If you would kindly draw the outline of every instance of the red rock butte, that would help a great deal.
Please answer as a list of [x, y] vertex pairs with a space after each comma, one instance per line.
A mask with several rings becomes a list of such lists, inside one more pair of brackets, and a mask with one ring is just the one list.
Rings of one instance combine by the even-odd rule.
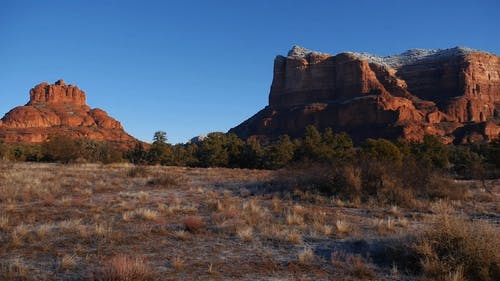
[[58, 80], [52, 86], [46, 82], [41, 83], [30, 90], [30, 100], [28, 105], [34, 105], [38, 103], [46, 103], [53, 104], [64, 103], [68, 103], [80, 106], [86, 106], [86, 96], [84, 92], [80, 90], [77, 86], [71, 85], [66, 85], [63, 80]]
[[343, 53], [332, 55], [312, 51], [296, 46], [285, 56], [277, 56], [274, 62], [274, 75], [269, 96], [269, 105], [252, 117], [229, 131], [243, 137], [272, 138], [282, 134], [288, 134], [295, 137], [300, 136], [307, 125], [314, 125], [321, 129], [330, 127], [339, 132], [348, 132], [357, 143], [367, 138], [384, 138], [393, 139], [402, 138], [412, 141], [421, 141], [425, 134], [437, 135], [446, 143], [469, 143], [489, 141], [500, 136], [500, 57], [495, 55], [462, 47], [434, 50], [411, 50], [399, 55], [380, 57], [364, 53]]
[[91, 109], [86, 103], [86, 94], [76, 86], [67, 84], [61, 79], [52, 84], [44, 82], [30, 89], [30, 100], [26, 105], [17, 107], [8, 112], [0, 121], [0, 140], [9, 143], [39, 143], [44, 141], [51, 135], [67, 135], [74, 138], [87, 138], [102, 141], [106, 141], [121, 147], [131, 147], [137, 140], [125, 132], [120, 122], [114, 119], [101, 109]]

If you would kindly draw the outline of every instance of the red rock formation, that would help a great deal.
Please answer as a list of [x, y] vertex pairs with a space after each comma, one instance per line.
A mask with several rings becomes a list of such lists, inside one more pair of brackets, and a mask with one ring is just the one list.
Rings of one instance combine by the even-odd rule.
[[63, 80], [58, 80], [55, 84], [41, 83], [30, 90], [30, 100], [26, 105], [14, 108], [3, 117], [0, 122], [0, 141], [11, 143], [37, 143], [45, 141], [50, 135], [63, 134], [76, 138], [82, 137], [109, 142], [124, 147], [131, 147], [137, 140], [126, 133], [120, 123], [111, 117], [104, 111], [100, 109], [92, 109], [86, 105], [86, 94], [76, 86], [65, 84]]
[[495, 103], [500, 101], [500, 57], [482, 52], [473, 52], [460, 56], [449, 56], [436, 60], [426, 61], [401, 67], [398, 71], [398, 75], [407, 82], [411, 93], [423, 99], [435, 101], [440, 109], [454, 121], [461, 122], [484, 122], [495, 115]]
[[66, 85], [63, 80], [58, 80], [52, 85], [47, 84], [49, 83], [44, 82], [36, 86], [30, 90], [30, 100], [28, 105], [35, 105], [39, 103], [59, 104], [62, 103], [70, 103], [75, 105], [84, 106], [86, 105], [86, 98], [85, 93], [75, 86], [71, 85]]
[[315, 125], [320, 128], [332, 127], [335, 131], [347, 131], [357, 142], [369, 137], [402, 138], [418, 141], [423, 139], [424, 134], [432, 134], [441, 136], [444, 142], [464, 143], [490, 140], [497, 137], [500, 111], [500, 58], [494, 55], [460, 47], [443, 50], [412, 50], [399, 55], [382, 58], [366, 54], [344, 53], [335, 56], [314, 52], [295, 46], [289, 53], [287, 57], [279, 56], [275, 59], [273, 81], [269, 98], [269, 105], [254, 116], [230, 131], [244, 138], [253, 136], [274, 137], [280, 134], [299, 136], [307, 125]]

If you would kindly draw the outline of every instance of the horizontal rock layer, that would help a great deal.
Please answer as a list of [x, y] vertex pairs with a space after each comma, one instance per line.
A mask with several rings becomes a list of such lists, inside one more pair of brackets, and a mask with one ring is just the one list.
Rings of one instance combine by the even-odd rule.
[[320, 128], [332, 127], [335, 131], [344, 131], [350, 133], [357, 142], [370, 137], [403, 138], [413, 141], [421, 141], [425, 134], [433, 134], [441, 137], [444, 142], [465, 143], [487, 141], [497, 137], [500, 132], [499, 122], [500, 114], [500, 58], [492, 54], [459, 47], [445, 50], [411, 50], [400, 55], [383, 58], [366, 54], [342, 53], [335, 56], [311, 51], [300, 47], [294, 47], [289, 53], [287, 57], [277, 56], [274, 63], [274, 75], [269, 98], [269, 105], [254, 116], [230, 131], [244, 138], [253, 136], [271, 138], [281, 134], [300, 136], [307, 125], [315, 125]]
[[26, 105], [17, 107], [8, 112], [0, 121], [0, 140], [9, 143], [39, 143], [44, 141], [51, 135], [62, 134], [77, 138], [83, 137], [113, 143], [123, 147], [131, 147], [137, 140], [126, 133], [120, 122], [114, 119], [101, 109], [91, 109], [86, 103], [86, 94], [76, 86], [66, 84], [61, 79], [53, 84], [43, 82], [30, 90], [30, 100]]

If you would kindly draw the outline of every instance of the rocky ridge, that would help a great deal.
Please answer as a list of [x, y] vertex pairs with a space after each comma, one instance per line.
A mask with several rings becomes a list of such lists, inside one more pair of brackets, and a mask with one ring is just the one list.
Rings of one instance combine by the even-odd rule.
[[345, 131], [351, 134], [356, 141], [361, 141], [369, 137], [381, 137], [393, 139], [401, 137], [413, 141], [421, 141], [425, 134], [438, 135], [444, 142], [465, 143], [488, 141], [498, 137], [500, 131], [500, 57], [495, 55], [463, 47], [435, 50], [410, 50], [399, 55], [381, 57], [363, 53], [342, 53], [333, 55], [312, 51], [295, 45], [286, 56], [277, 56], [274, 63], [274, 75], [269, 96], [269, 105], [258, 113], [230, 131], [244, 138], [253, 137], [271, 138], [281, 134], [300, 136], [307, 125], [315, 125], [320, 128], [332, 127], [335, 131]]
[[352, 52], [352, 54], [362, 59], [368, 60], [371, 63], [375, 63], [384, 65], [389, 67], [398, 68], [406, 65], [413, 64], [420, 61], [434, 61], [439, 60], [443, 58], [457, 56], [464, 56], [470, 54], [474, 52], [480, 52], [480, 51], [465, 47], [453, 47], [455, 48], [443, 49], [436, 49], [432, 50], [420, 49], [415, 49], [409, 50], [401, 54], [388, 56], [384, 57], [374, 55], [367, 53], [360, 53]]
[[17, 107], [8, 112], [0, 121], [0, 140], [9, 143], [39, 143], [44, 141], [51, 135], [61, 134], [70, 136], [74, 138], [87, 138], [102, 141], [106, 141], [121, 147], [131, 147], [137, 140], [125, 132], [120, 122], [114, 119], [101, 109], [91, 109], [86, 103], [86, 94], [76, 86], [67, 84], [61, 79], [52, 84], [44, 82], [31, 89], [29, 102], [24, 106]]

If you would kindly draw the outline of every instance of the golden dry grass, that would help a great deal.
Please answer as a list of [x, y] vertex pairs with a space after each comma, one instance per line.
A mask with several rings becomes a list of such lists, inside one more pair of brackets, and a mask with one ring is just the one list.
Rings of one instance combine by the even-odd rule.
[[478, 280], [487, 281], [494, 280], [500, 276], [500, 237], [498, 229], [483, 221], [471, 221], [448, 215], [441, 215], [435, 219], [435, 221], [418, 239], [416, 243], [415, 250], [420, 257], [423, 271], [427, 279], [432, 280], [440, 280], [444, 279], [451, 280]]
[[[216, 168], [200, 169], [156, 166], [138, 167], [128, 164], [98, 165], [74, 165], [11, 163], [0, 163], [0, 280], [254, 280], [265, 279], [288, 280], [354, 280], [361, 279], [390, 280], [395, 273], [402, 281], [420, 277], [392, 266], [392, 261], [373, 261], [365, 257], [378, 254], [377, 247], [365, 246], [393, 237], [403, 237], [416, 233], [442, 215], [492, 219], [498, 218], [498, 190], [493, 188], [493, 193], [474, 189], [468, 201], [450, 201], [422, 202], [423, 210], [373, 204], [360, 204], [322, 196], [309, 191], [291, 189], [275, 191], [267, 189], [275, 172]], [[467, 274], [466, 267], [450, 268], [449, 280], [456, 280]], [[334, 254], [339, 248], [347, 253], [338, 256]], [[492, 232], [498, 236], [498, 227], [491, 226]]]
[[130, 256], [124, 255], [118, 255], [113, 257], [106, 261], [98, 274], [96, 279], [102, 281], [117, 281], [121, 280], [134, 281], [149, 281], [158, 280], [158, 276], [152, 267], [142, 258], [135, 258]]

